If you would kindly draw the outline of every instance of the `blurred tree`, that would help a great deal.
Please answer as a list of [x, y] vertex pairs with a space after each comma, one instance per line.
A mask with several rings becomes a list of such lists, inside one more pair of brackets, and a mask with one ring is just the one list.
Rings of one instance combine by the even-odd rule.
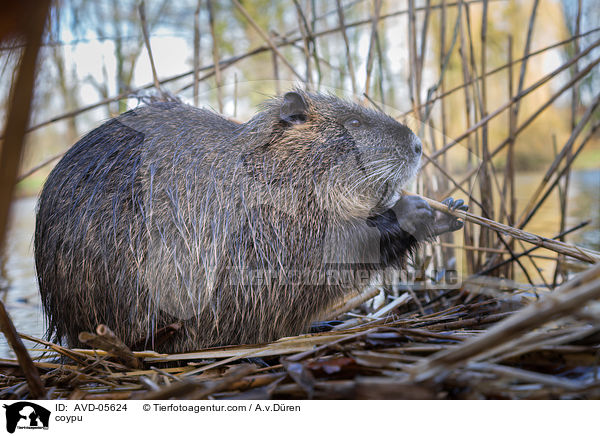
[[[64, 47], [60, 45], [61, 37], [60, 33], [61, 29], [61, 8], [52, 8], [49, 26], [49, 40], [51, 48], [51, 56], [49, 60], [53, 63], [56, 71], [56, 76], [55, 80], [61, 97], [63, 110], [70, 111], [77, 109], [79, 105], [78, 90], [79, 92], [79, 82], [76, 72], [76, 65], [72, 63], [66, 64], [64, 53]], [[66, 136], [66, 141], [70, 143], [76, 139], [79, 135], [77, 127], [77, 117], [71, 117], [66, 120], [67, 131]]]
[[[597, 0], [561, 0], [562, 5], [566, 19], [567, 28], [571, 35], [575, 35], [577, 32], [578, 13], [580, 24], [579, 34], [583, 34], [592, 30], [600, 26], [600, 5]], [[591, 100], [600, 88], [600, 67], [596, 66], [580, 83], [579, 88], [581, 101], [585, 104]], [[579, 47], [584, 48], [590, 45], [598, 39], [600, 33], [592, 33], [583, 37], [578, 40]], [[600, 55], [600, 48], [596, 48], [587, 55], [579, 63], [584, 65], [596, 58]], [[576, 43], [565, 46], [565, 57], [568, 58], [572, 57], [576, 49]], [[600, 118], [600, 114], [596, 114], [596, 118]]]
[[[115, 66], [114, 81], [116, 88], [116, 94], [120, 95], [131, 89], [135, 65], [144, 47], [143, 35], [141, 29], [137, 4], [136, 0], [101, 0], [97, 1], [83, 0], [62, 0], [71, 13], [70, 31], [75, 37], [86, 38], [92, 37], [102, 40], [111, 40], [114, 45]], [[175, 6], [167, 0], [149, 2], [146, 13], [149, 33], [164, 20], [178, 16], [174, 11]], [[91, 77], [86, 78], [97, 90], [102, 97], [106, 99], [110, 94], [110, 84], [106, 65], [104, 65], [105, 80], [99, 82]], [[126, 102], [121, 100], [116, 111], [118, 113], [127, 109]], [[108, 116], [112, 115], [109, 105], [107, 107]]]

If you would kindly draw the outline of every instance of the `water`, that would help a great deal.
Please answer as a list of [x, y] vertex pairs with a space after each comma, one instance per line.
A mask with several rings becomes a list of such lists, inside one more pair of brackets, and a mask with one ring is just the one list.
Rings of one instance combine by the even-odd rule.
[[593, 221], [587, 230], [577, 233], [572, 239], [573, 242], [592, 249], [600, 251], [600, 170], [588, 170], [573, 172], [573, 179], [574, 189], [569, 191], [572, 195], [570, 205], [575, 210], [569, 215], [570, 225], [576, 224], [574, 217], [578, 219], [587, 218]]
[[[8, 230], [5, 261], [0, 263], [0, 295], [13, 322], [19, 332], [30, 334], [37, 337], [43, 336], [45, 328], [35, 272], [33, 253], [33, 235], [35, 224], [35, 212], [36, 198], [23, 198], [15, 201], [12, 206], [12, 215]], [[15, 358], [3, 335], [0, 338], [0, 358]], [[29, 342], [25, 342], [27, 348], [33, 345]]]
[[[6, 257], [4, 264], [0, 264], [0, 294], [18, 331], [38, 337], [43, 336], [45, 328], [37, 286], [33, 257], [33, 234], [35, 223], [34, 217], [36, 198], [24, 198], [15, 201], [12, 210], [12, 217], [8, 234]], [[589, 219], [593, 220], [590, 225], [570, 235], [567, 240], [600, 251], [600, 169], [577, 171], [572, 173], [569, 201], [569, 213], [567, 226], [570, 227]], [[559, 208], [557, 195], [553, 194], [548, 199], [526, 230], [548, 237], [552, 237], [559, 232]], [[522, 208], [542, 178], [544, 173], [527, 173], [518, 175], [517, 182], [519, 189], [517, 196], [518, 204]], [[15, 358], [2, 335], [0, 341], [0, 358]], [[553, 270], [555, 262], [539, 260], [537, 265], [542, 268], [547, 278]]]
[[[573, 171], [571, 175], [567, 208], [567, 216], [566, 229], [572, 228], [585, 221], [591, 221], [587, 226], [566, 236], [566, 241], [587, 248], [600, 251], [600, 169]], [[560, 233], [560, 206], [558, 198], [558, 193], [555, 189], [549, 196], [524, 230], [546, 237], [552, 238]], [[517, 174], [516, 185], [518, 189], [516, 193], [518, 217], [539, 185], [544, 176], [544, 172], [531, 172]], [[527, 270], [534, 283], [542, 283], [542, 278], [548, 283], [552, 284], [556, 261], [536, 258], [534, 266], [528, 258], [522, 258], [522, 263]], [[526, 283], [527, 279], [520, 269], [515, 268], [515, 280]], [[545, 256], [555, 257], [555, 253], [544, 249], [537, 249], [534, 254]], [[530, 248], [530, 245], [516, 243], [514, 252], [521, 252], [524, 248]], [[539, 268], [540, 273], [536, 272], [535, 267]]]

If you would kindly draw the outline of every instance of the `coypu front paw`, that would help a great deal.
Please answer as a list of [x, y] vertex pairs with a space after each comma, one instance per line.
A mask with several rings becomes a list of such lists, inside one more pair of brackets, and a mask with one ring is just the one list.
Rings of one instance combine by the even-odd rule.
[[[436, 211], [435, 214], [435, 222], [432, 229], [435, 236], [449, 232], [453, 232], [462, 229], [464, 223], [457, 218], [444, 212]], [[441, 202], [446, 205], [452, 210], [457, 210], [468, 211], [468, 206], [462, 199], [455, 200], [451, 197], [450, 197]]]
[[[400, 198], [392, 208], [369, 217], [366, 223], [369, 227], [378, 229], [380, 262], [383, 266], [400, 265], [404, 257], [423, 241], [447, 232], [459, 230], [464, 225], [461, 221], [454, 217], [445, 213], [434, 211], [424, 199], [418, 196], [405, 195]], [[468, 206], [461, 200], [455, 201], [451, 197], [443, 202], [452, 209], [467, 210]]]
[[433, 210], [422, 197], [412, 196], [402, 196], [394, 206], [393, 208], [396, 212], [399, 226], [406, 232], [413, 236], [418, 242], [428, 238], [431, 234], [434, 227], [436, 218]]
[[[449, 232], [453, 232], [459, 230], [463, 227], [463, 222], [451, 215], [438, 211], [434, 211], [424, 199], [418, 196], [403, 196], [393, 207], [397, 217], [399, 226], [406, 232], [413, 236], [416, 240], [420, 241]], [[468, 207], [463, 200], [455, 200], [451, 197], [441, 202], [453, 210], [460, 210], [467, 211]]]

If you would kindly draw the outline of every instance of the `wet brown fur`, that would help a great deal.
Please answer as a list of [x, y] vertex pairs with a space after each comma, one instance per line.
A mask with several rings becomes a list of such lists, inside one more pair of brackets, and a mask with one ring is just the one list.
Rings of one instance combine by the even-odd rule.
[[[307, 331], [310, 322], [334, 301], [358, 285], [289, 279], [290, 271], [309, 272], [317, 276], [348, 269], [375, 271], [395, 263], [399, 264], [416, 242], [412, 237], [399, 238], [385, 260], [380, 259], [378, 231], [367, 219], [390, 208], [399, 189], [416, 173], [421, 153], [413, 153], [415, 138], [410, 130], [384, 114], [332, 96], [296, 90], [308, 104], [304, 119], [296, 124], [281, 119], [282, 96], [266, 102], [260, 112], [246, 123], [237, 125], [210, 111], [175, 103], [158, 103], [134, 109], [98, 127], [76, 143], [51, 173], [40, 196], [35, 237], [35, 253], [41, 296], [49, 322], [49, 336], [78, 347], [78, 333], [104, 322], [129, 345], [142, 342], [144, 348], [154, 348], [154, 332], [174, 322], [182, 322], [182, 329], [157, 349], [162, 352], [183, 352], [216, 345], [265, 342]], [[236, 280], [241, 274], [270, 271], [269, 280]], [[356, 130], [348, 122], [356, 117], [362, 125]]]

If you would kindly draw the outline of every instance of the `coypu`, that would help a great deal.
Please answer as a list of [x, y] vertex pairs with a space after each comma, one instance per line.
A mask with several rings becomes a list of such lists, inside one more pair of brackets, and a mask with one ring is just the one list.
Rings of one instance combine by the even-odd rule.
[[[420, 140], [406, 127], [385, 114], [329, 95], [294, 90], [264, 103], [261, 111], [244, 124], [237, 124], [213, 112], [172, 101], [143, 105], [108, 121], [85, 136], [69, 150], [48, 177], [39, 200], [35, 236], [35, 260], [43, 306], [49, 322], [48, 336], [78, 347], [78, 333], [106, 323], [127, 345], [172, 353], [219, 345], [264, 342], [305, 332], [311, 322], [339, 297], [356, 288], [356, 283], [339, 280], [340, 272], [378, 271], [389, 266], [401, 266], [405, 257], [419, 242], [437, 234], [460, 229], [463, 223], [448, 215], [433, 211], [421, 197], [400, 195], [400, 190], [417, 172], [422, 151]], [[180, 328], [165, 340], [157, 338], [157, 333], [174, 324]], [[449, 199], [447, 205], [466, 209], [466, 205]]]

